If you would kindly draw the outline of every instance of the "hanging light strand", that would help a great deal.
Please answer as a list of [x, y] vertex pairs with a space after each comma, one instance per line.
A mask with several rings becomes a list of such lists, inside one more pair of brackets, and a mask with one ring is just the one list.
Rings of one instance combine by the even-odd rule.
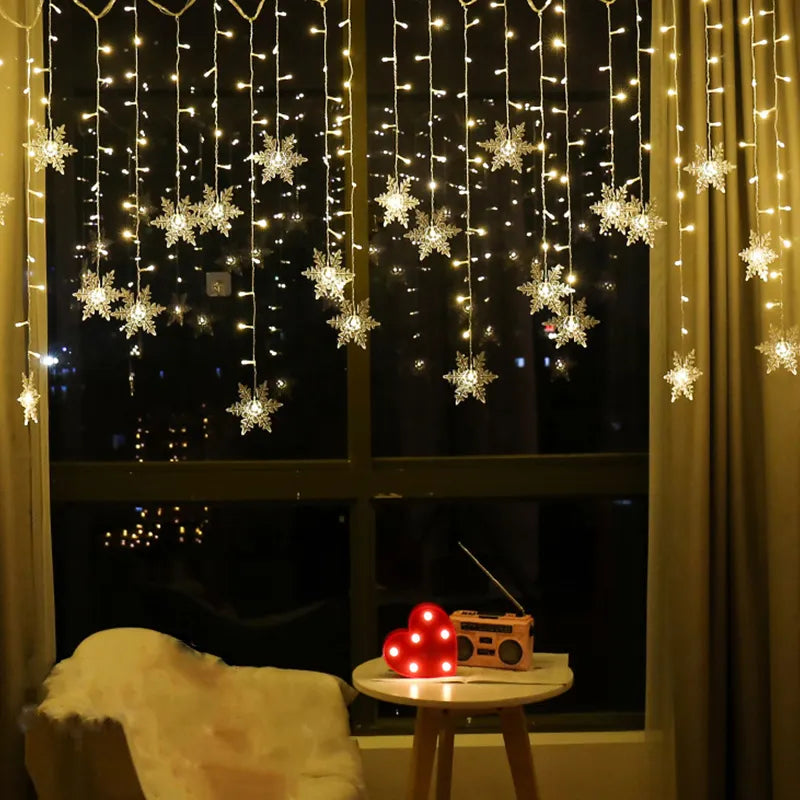
[[[572, 144], [570, 136], [570, 108], [567, 27], [567, 11], [566, 2], [559, 7], [562, 19], [562, 38], [561, 48], [563, 52], [563, 69], [564, 107], [563, 111], [565, 123], [565, 170], [564, 174], [567, 210], [566, 214], [567, 224], [567, 257], [568, 261], [567, 274], [567, 281], [571, 286], [575, 281], [573, 266], [572, 227], [572, 198], [571, 175], [571, 150]], [[569, 314], [573, 315], [574, 303], [574, 294], [570, 293], [568, 300], [569, 306]]]
[[643, 133], [643, 117], [641, 55], [642, 51], [641, 42], [641, 35], [642, 19], [640, 11], [640, 0], [634, 0], [636, 45], [635, 68], [635, 76], [637, 95], [636, 117], [637, 121], [637, 158], [639, 199], [642, 206], [645, 202], [643, 152], [645, 148]]
[[329, 34], [327, 4], [327, 0], [318, 0], [322, 10], [323, 60], [323, 93], [324, 97], [323, 116], [323, 144], [325, 171], [325, 204], [324, 209], [325, 227], [326, 263], [330, 263], [331, 257], [331, 156], [329, 142], [330, 129], [329, 108], [330, 97], [329, 86], [328, 43]]
[[427, 20], [428, 42], [427, 58], [428, 64], [429, 109], [428, 118], [429, 158], [429, 174], [430, 208], [431, 222], [433, 221], [435, 210], [435, 180], [434, 163], [435, 159], [434, 150], [434, 95], [433, 72], [433, 29], [434, 23], [432, 15], [432, 0], [427, 0]]
[[549, 0], [541, 9], [534, 8], [537, 15], [538, 25], [538, 39], [536, 45], [538, 51], [539, 73], [539, 106], [540, 128], [540, 142], [538, 146], [540, 153], [540, 191], [542, 207], [542, 240], [541, 244], [543, 273], [544, 279], [547, 280], [548, 274], [548, 255], [550, 246], [548, 240], [548, 222], [550, 215], [547, 204], [547, 140], [544, 84], [545, 80], [544, 61], [543, 13], [550, 4]]
[[213, 12], [214, 39], [213, 44], [213, 98], [214, 120], [214, 189], [215, 197], [219, 198], [219, 141], [221, 134], [219, 126], [219, 121], [218, 60], [218, 41], [221, 34], [218, 23], [218, 9], [217, 0], [211, 0]]

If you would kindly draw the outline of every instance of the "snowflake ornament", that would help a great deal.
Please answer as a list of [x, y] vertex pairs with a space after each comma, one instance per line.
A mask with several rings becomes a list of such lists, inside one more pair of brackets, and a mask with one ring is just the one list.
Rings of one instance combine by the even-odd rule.
[[0, 226], [5, 226], [5, 221], [4, 210], [7, 205], [13, 201], [13, 197], [4, 192], [0, 192]]
[[697, 195], [704, 190], [712, 187], [725, 194], [726, 175], [736, 167], [724, 158], [724, 146], [720, 144], [711, 149], [709, 154], [704, 147], [697, 145], [695, 149], [695, 158], [688, 166], [684, 167], [685, 171], [695, 176]]
[[83, 304], [82, 320], [84, 321], [96, 314], [107, 321], [111, 319], [112, 311], [111, 307], [122, 295], [122, 291], [114, 287], [114, 270], [105, 273], [102, 277], [95, 271], [86, 271], [81, 274], [81, 288], [72, 295]]
[[120, 330], [125, 332], [126, 338], [130, 339], [139, 330], [152, 335], [156, 335], [155, 322], [155, 317], [164, 311], [165, 307], [153, 302], [150, 297], [150, 286], [144, 286], [140, 291], [138, 297], [132, 292], [125, 289], [121, 290], [122, 305], [112, 312], [112, 316], [123, 321]]
[[786, 330], [771, 324], [769, 336], [766, 341], [756, 346], [757, 350], [767, 357], [767, 374], [782, 368], [797, 376], [798, 355], [800, 355], [800, 327], [796, 325]]
[[213, 336], [213, 325], [214, 319], [210, 313], [201, 310], [196, 312], [190, 319], [190, 323], [193, 328], [195, 339], [202, 335], [206, 335]]
[[479, 353], [471, 359], [459, 351], [456, 355], [456, 368], [442, 377], [451, 383], [455, 390], [455, 405], [459, 404], [468, 397], [472, 396], [484, 404], [486, 402], [485, 393], [485, 387], [496, 379], [497, 375], [485, 369], [485, 353]]
[[163, 229], [166, 234], [166, 243], [168, 247], [174, 246], [180, 239], [191, 245], [196, 245], [194, 229], [199, 223], [195, 207], [186, 196], [175, 204], [167, 198], [161, 198], [162, 214], [151, 221], [151, 225]]
[[678, 352], [673, 352], [673, 368], [662, 377], [671, 385], [671, 402], [674, 403], [679, 397], [684, 396], [689, 400], [693, 400], [694, 383], [704, 374], [695, 365], [696, 354], [694, 348], [687, 355], [682, 357]]
[[403, 236], [408, 239], [419, 248], [419, 257], [421, 261], [435, 251], [447, 257], [450, 257], [450, 245], [449, 240], [459, 233], [461, 229], [446, 222], [447, 210], [443, 208], [433, 212], [432, 219], [427, 213], [416, 210], [416, 227]]
[[339, 331], [338, 335], [337, 348], [351, 342], [365, 349], [367, 342], [367, 335], [370, 330], [376, 328], [381, 324], [369, 316], [369, 299], [363, 301], [356, 306], [353, 301], [345, 301], [341, 307], [339, 315], [327, 321], [330, 326]]
[[203, 190], [204, 196], [202, 201], [197, 204], [194, 209], [200, 233], [206, 233], [213, 229], [227, 237], [231, 228], [231, 220], [240, 216], [244, 213], [232, 202], [233, 187], [229, 187], [218, 194], [213, 187], [205, 185]]
[[397, 222], [407, 229], [409, 224], [409, 212], [416, 208], [420, 201], [410, 194], [410, 182], [407, 178], [399, 181], [392, 176], [388, 178], [386, 192], [378, 196], [375, 201], [385, 209], [383, 224], [386, 228], [393, 222]]
[[627, 224], [627, 245], [629, 246], [639, 241], [643, 242], [652, 248], [655, 244], [655, 235], [658, 229], [666, 225], [666, 221], [657, 214], [655, 202], [644, 203], [640, 200], [633, 200], [629, 205]]
[[354, 273], [342, 268], [342, 255], [341, 251], [332, 252], [329, 259], [323, 251], [315, 249], [313, 255], [314, 267], [306, 270], [301, 274], [315, 282], [315, 299], [330, 299], [340, 301], [344, 300], [344, 289], [354, 278]]
[[46, 127], [40, 123], [36, 123], [30, 145], [29, 155], [34, 161], [34, 168], [37, 173], [49, 166], [60, 174], [64, 174], [64, 160], [78, 151], [65, 140], [65, 126], [63, 125], [48, 131]]
[[600, 321], [586, 313], [586, 301], [584, 297], [573, 304], [573, 308], [546, 321], [542, 325], [554, 327], [555, 331], [552, 337], [555, 341], [555, 345], [557, 349], [571, 341], [585, 348], [587, 345], [586, 332], [597, 325]]
[[518, 291], [530, 297], [530, 314], [546, 309], [558, 315], [563, 314], [563, 299], [574, 292], [572, 288], [561, 280], [561, 274], [564, 266], [557, 266], [549, 268], [546, 277], [538, 260], [534, 260], [531, 265], [531, 281], [517, 287]]
[[769, 266], [779, 258], [778, 254], [771, 246], [771, 233], [761, 234], [751, 230], [750, 233], [749, 246], [739, 253], [739, 257], [743, 260], [746, 266], [745, 281], [757, 277], [766, 282], [769, 276]]
[[184, 293], [180, 295], [173, 293], [169, 306], [167, 307], [168, 317], [167, 325], [176, 324], [183, 328], [185, 315], [191, 310], [186, 301], [188, 295]]
[[600, 234], [609, 235], [615, 230], [622, 233], [627, 231], [631, 209], [631, 204], [628, 199], [626, 187], [615, 187], [603, 183], [601, 190], [601, 199], [590, 207], [591, 211], [600, 217]]
[[268, 397], [268, 386], [266, 381], [252, 390], [243, 384], [238, 384], [239, 401], [226, 409], [227, 412], [241, 418], [241, 434], [244, 435], [254, 428], [258, 427], [268, 432], [272, 433], [272, 426], [271, 415], [281, 407], [282, 403]]
[[478, 143], [480, 147], [493, 155], [491, 170], [495, 171], [507, 165], [518, 172], [522, 173], [522, 157], [533, 152], [537, 147], [533, 144], [525, 141], [525, 123], [520, 123], [512, 128], [500, 122], [495, 122], [495, 135], [493, 139]]
[[35, 378], [33, 372], [27, 375], [22, 373], [22, 389], [21, 393], [17, 399], [23, 410], [24, 416], [24, 423], [26, 426], [31, 422], [38, 423], [38, 407], [40, 396], [35, 384]]
[[274, 178], [279, 177], [288, 184], [293, 185], [293, 169], [309, 160], [295, 151], [295, 135], [289, 135], [280, 141], [265, 132], [263, 136], [264, 142], [264, 150], [252, 155], [253, 160], [264, 168], [262, 176], [262, 183], [266, 183]]

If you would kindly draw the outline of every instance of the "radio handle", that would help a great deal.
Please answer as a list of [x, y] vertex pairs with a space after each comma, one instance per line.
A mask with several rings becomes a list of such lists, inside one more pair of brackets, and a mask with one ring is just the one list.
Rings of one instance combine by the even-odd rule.
[[477, 558], [470, 550], [459, 541], [458, 545], [503, 593], [520, 612], [524, 615], [527, 613], [523, 607]]

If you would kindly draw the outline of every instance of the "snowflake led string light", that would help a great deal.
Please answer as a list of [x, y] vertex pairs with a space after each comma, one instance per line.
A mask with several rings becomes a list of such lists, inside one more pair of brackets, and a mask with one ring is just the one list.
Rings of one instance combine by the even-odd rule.
[[329, 259], [322, 251], [315, 249], [313, 255], [314, 267], [306, 270], [301, 274], [315, 282], [315, 299], [329, 299], [339, 301], [344, 301], [344, 290], [354, 277], [353, 272], [343, 268], [341, 251], [332, 252]]
[[176, 324], [183, 328], [185, 316], [191, 311], [191, 307], [187, 303], [187, 294], [173, 294], [169, 306], [167, 307], [168, 317], [167, 325]]
[[191, 202], [190, 197], [186, 196], [175, 204], [168, 198], [161, 197], [162, 214], [152, 220], [150, 224], [165, 231], [166, 235], [166, 243], [169, 248], [181, 240], [192, 245], [196, 245], [194, 229], [199, 223], [196, 207]]
[[40, 123], [35, 123], [29, 153], [34, 163], [34, 168], [37, 173], [49, 166], [63, 176], [65, 167], [64, 160], [78, 151], [65, 140], [65, 126], [61, 125], [50, 130]]
[[447, 257], [451, 256], [449, 240], [454, 237], [460, 232], [459, 228], [447, 222], [448, 212], [444, 207], [433, 212], [432, 218], [425, 212], [417, 210], [415, 213], [416, 217], [416, 227], [403, 235], [419, 248], [419, 257], [421, 261], [435, 251]]
[[231, 229], [231, 221], [245, 213], [232, 202], [233, 187], [229, 187], [221, 192], [216, 191], [213, 187], [206, 185], [203, 191], [204, 195], [203, 200], [196, 205], [194, 211], [199, 231], [205, 233], [213, 229], [227, 237]]
[[652, 248], [655, 244], [655, 236], [657, 231], [666, 225], [666, 221], [657, 214], [655, 201], [642, 205], [640, 200], [635, 199], [629, 203], [627, 213], [627, 241], [629, 245], [640, 241]]
[[81, 288], [72, 295], [83, 304], [82, 320], [85, 321], [95, 314], [110, 322], [112, 312], [112, 306], [122, 295], [122, 291], [114, 287], [114, 270], [110, 271], [101, 276], [96, 272], [86, 270], [81, 275]]
[[671, 385], [671, 402], [673, 403], [681, 396], [693, 401], [694, 383], [704, 374], [695, 366], [695, 350], [693, 349], [686, 356], [682, 356], [677, 352], [673, 353], [673, 368], [663, 376], [665, 381]]
[[29, 372], [28, 374], [22, 373], [22, 390], [16, 401], [22, 406], [24, 417], [24, 424], [27, 426], [30, 422], [39, 423], [38, 412], [38, 407], [40, 395], [36, 387], [36, 380], [33, 373]]
[[349, 343], [353, 343], [362, 348], [366, 348], [368, 332], [381, 324], [369, 316], [369, 298], [356, 304], [351, 300], [345, 300], [341, 305], [339, 315], [327, 321], [330, 326], [338, 331], [337, 348]]
[[705, 118], [706, 126], [706, 146], [695, 145], [695, 159], [683, 169], [695, 177], [697, 195], [711, 187], [725, 194], [726, 175], [736, 167], [724, 158], [724, 144], [713, 145], [713, 128], [722, 126], [722, 122], [713, 122], [712, 117], [712, 95], [723, 93], [723, 87], [711, 88], [711, 67], [720, 63], [719, 57], [711, 54], [711, 30], [722, 30], [722, 23], [711, 25], [709, 18], [709, 7], [712, 0], [703, 0], [704, 28], [705, 84], [706, 112]]
[[626, 187], [619, 187], [615, 188], [611, 185], [603, 184], [601, 190], [601, 199], [590, 206], [590, 210], [600, 217], [600, 233], [606, 235], [616, 230], [623, 233], [627, 232], [632, 205], [628, 198], [628, 193]]
[[739, 255], [746, 265], [746, 280], [756, 277], [765, 282], [769, 279], [769, 266], [779, 258], [778, 253], [771, 247], [771, 236], [769, 232], [761, 235], [751, 230], [749, 246], [740, 252]]
[[204, 185], [203, 200], [198, 203], [195, 209], [199, 231], [203, 233], [215, 230], [227, 237], [231, 228], [231, 221], [244, 213], [233, 202], [233, 187], [229, 187], [221, 192], [219, 186], [219, 143], [222, 132], [219, 126], [218, 55], [218, 44], [221, 33], [218, 26], [218, 0], [212, 0], [213, 28], [214, 37], [213, 44], [213, 62], [210, 72], [213, 76], [213, 100], [212, 105], [214, 113], [214, 187]]
[[508, 25], [508, 17], [507, 0], [493, 0], [490, 7], [503, 9], [504, 56], [504, 67], [500, 70], [495, 70], [495, 74], [503, 74], [504, 78], [505, 100], [505, 124], [496, 121], [494, 138], [477, 144], [492, 155], [491, 171], [495, 171], [506, 165], [518, 172], [522, 173], [522, 158], [535, 151], [535, 146], [525, 141], [525, 122], [512, 126], [510, 119], [510, 85], [509, 52], [508, 42], [511, 35]]
[[269, 398], [267, 381], [254, 388], [252, 392], [246, 385], [240, 383], [238, 387], [239, 395], [239, 401], [227, 408], [227, 412], [241, 418], [240, 426], [242, 436], [255, 428], [260, 428], [268, 432], [272, 433], [272, 421], [271, 417], [283, 404], [275, 399]]
[[473, 356], [471, 361], [469, 355], [460, 352], [456, 353], [456, 369], [444, 375], [445, 379], [453, 385], [455, 392], [455, 405], [459, 404], [464, 400], [471, 396], [482, 403], [486, 402], [485, 390], [488, 385], [497, 379], [497, 375], [485, 369], [485, 353], [479, 353]]
[[14, 198], [10, 195], [4, 192], [0, 192], [0, 226], [5, 226], [5, 215], [4, 217], [5, 208], [12, 202]]
[[171, 247], [182, 241], [196, 246], [194, 231], [200, 224], [197, 209], [188, 196], [181, 198], [181, 179], [182, 175], [181, 154], [184, 148], [181, 141], [181, 113], [188, 113], [194, 117], [194, 107], [181, 108], [181, 49], [189, 49], [190, 45], [181, 42], [181, 16], [192, 5], [194, 0], [187, 0], [181, 11], [174, 13], [157, 4], [156, 8], [165, 14], [174, 18], [175, 22], [175, 71], [173, 75], [175, 86], [175, 125], [176, 129], [175, 148], [176, 172], [174, 201], [165, 197], [161, 197], [162, 214], [151, 221], [150, 224], [165, 231], [167, 247]]
[[206, 311], [197, 311], [190, 319], [190, 325], [192, 326], [195, 338], [204, 335], [213, 336], [213, 327], [214, 317]]
[[525, 141], [525, 123], [521, 123], [512, 127], [508, 127], [501, 122], [495, 122], [495, 138], [478, 143], [478, 145], [492, 155], [491, 171], [495, 171], [507, 165], [518, 172], [522, 173], [522, 156], [535, 152], [536, 146]]
[[136, 295], [127, 289], [121, 289], [121, 305], [112, 312], [112, 316], [124, 322], [120, 328], [129, 340], [139, 331], [156, 336], [155, 318], [164, 311], [165, 307], [156, 303], [151, 300], [149, 286], [143, 286]]
[[779, 369], [785, 369], [793, 375], [797, 375], [798, 354], [800, 356], [800, 327], [796, 325], [785, 329], [770, 323], [770, 331], [767, 340], [755, 347], [766, 357], [766, 369], [767, 375]]
[[586, 313], [586, 298], [581, 298], [572, 304], [570, 308], [544, 322], [544, 327], [551, 327], [555, 330], [552, 335], [557, 349], [572, 341], [583, 347], [587, 347], [587, 331], [599, 324], [599, 320]]
[[263, 150], [253, 155], [253, 160], [263, 167], [262, 184], [279, 177], [288, 184], [293, 186], [294, 174], [294, 169], [307, 161], [305, 157], [294, 151], [295, 145], [295, 136], [291, 134], [279, 140], [265, 132], [263, 134]]
[[415, 209], [420, 201], [410, 194], [410, 179], [399, 180], [392, 176], [387, 179], [387, 191], [376, 198], [376, 202], [384, 208], [385, 212], [383, 222], [384, 228], [393, 222], [397, 222], [405, 228], [409, 226], [409, 212]]
[[724, 158], [724, 145], [720, 144], [712, 148], [710, 153], [701, 146], [695, 145], [695, 159], [685, 167], [685, 171], [695, 176], [697, 195], [709, 188], [714, 188], [725, 194], [726, 175], [736, 167]]
[[399, 171], [399, 146], [400, 130], [398, 100], [398, 63], [397, 30], [399, 26], [408, 27], [397, 20], [397, 0], [392, 0], [392, 15], [393, 19], [392, 40], [392, 55], [390, 59], [381, 59], [391, 61], [393, 70], [393, 121], [392, 125], [394, 132], [394, 167], [393, 174], [387, 178], [387, 191], [377, 197], [376, 202], [385, 209], [383, 224], [387, 228], [392, 222], [397, 222], [405, 228], [409, 226], [409, 212], [419, 205], [419, 200], [410, 194], [410, 180], [400, 178]]
[[558, 316], [564, 312], [564, 299], [574, 292], [573, 288], [561, 280], [562, 266], [551, 267], [546, 276], [540, 263], [535, 259], [531, 264], [531, 281], [518, 286], [518, 290], [530, 298], [530, 310], [531, 314], [547, 309]]

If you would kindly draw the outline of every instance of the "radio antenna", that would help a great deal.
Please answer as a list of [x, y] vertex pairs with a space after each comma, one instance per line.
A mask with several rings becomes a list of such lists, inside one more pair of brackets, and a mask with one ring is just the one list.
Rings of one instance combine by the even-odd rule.
[[465, 545], [459, 541], [458, 545], [503, 593], [520, 612], [524, 615], [527, 613], [523, 607], [500, 582], [478, 559]]

